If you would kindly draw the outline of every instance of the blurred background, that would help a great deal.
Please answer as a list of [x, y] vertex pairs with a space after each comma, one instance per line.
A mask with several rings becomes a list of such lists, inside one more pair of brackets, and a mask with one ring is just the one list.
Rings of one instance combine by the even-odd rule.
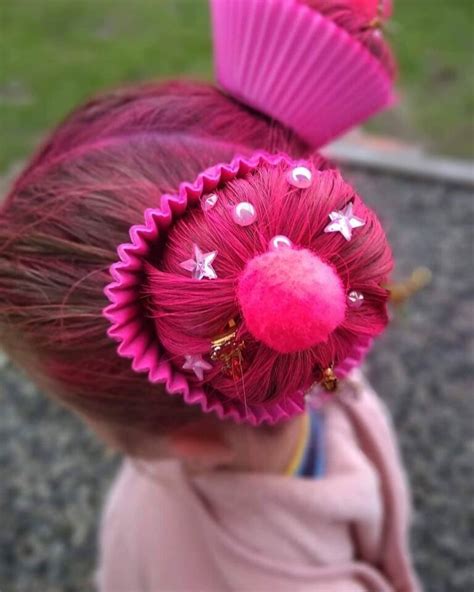
[[[397, 260], [399, 278], [408, 275], [416, 265], [427, 265], [433, 273], [433, 284], [394, 314], [393, 328], [379, 342], [368, 363], [367, 374], [392, 411], [411, 482], [415, 502], [413, 548], [416, 565], [428, 592], [471, 592], [474, 588], [472, 530], [474, 489], [472, 463], [474, 453], [473, 362], [473, 223], [472, 182], [407, 175], [361, 166], [345, 166], [345, 174], [385, 220]], [[0, 0], [0, 188], [2, 192], [47, 130], [83, 100], [105, 88], [146, 79], [183, 76], [212, 80], [212, 50], [206, 0]], [[0, 521], [0, 591], [5, 592], [82, 592], [92, 590], [98, 516], [104, 495], [118, 463], [117, 457], [103, 449], [74, 417], [47, 400], [0, 352]], [[388, 32], [400, 65], [399, 106], [369, 122], [366, 131], [422, 148], [425, 152], [463, 160], [463, 171], [469, 170], [474, 152], [474, 0], [395, 0], [395, 15]]]
[[[0, 149], [0, 171], [4, 172], [31, 152], [44, 132], [82, 100], [106, 87], [151, 78], [177, 76], [190, 76], [208, 79], [212, 78], [211, 45], [207, 5], [207, 0], [1, 0], [0, 71], [0, 127], [2, 134]], [[369, 123], [369, 129], [423, 145], [431, 152], [464, 157], [473, 156], [474, 146], [473, 0], [394, 0], [395, 15], [387, 33], [392, 43], [400, 65], [399, 93], [401, 99], [397, 108]]]

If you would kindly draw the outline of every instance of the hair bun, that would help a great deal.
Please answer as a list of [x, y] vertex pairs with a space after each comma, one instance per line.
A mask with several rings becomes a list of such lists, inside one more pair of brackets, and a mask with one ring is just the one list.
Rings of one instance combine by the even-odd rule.
[[334, 269], [309, 250], [286, 248], [265, 253], [250, 260], [247, 264], [238, 284], [238, 297], [247, 328], [254, 337], [279, 353], [291, 353], [304, 350], [326, 341], [328, 337], [345, 318], [345, 292], [341, 280]]

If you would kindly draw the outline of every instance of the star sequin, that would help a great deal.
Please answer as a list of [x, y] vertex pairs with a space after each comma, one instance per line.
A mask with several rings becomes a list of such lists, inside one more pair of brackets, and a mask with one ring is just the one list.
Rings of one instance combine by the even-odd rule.
[[195, 354], [191, 355], [185, 355], [185, 362], [182, 367], [184, 369], [193, 371], [197, 378], [201, 381], [203, 380], [203, 376], [204, 370], [208, 370], [212, 369], [212, 365], [204, 360], [201, 354]]
[[191, 272], [194, 279], [202, 280], [204, 278], [213, 279], [217, 279], [217, 274], [213, 268], [212, 263], [217, 255], [217, 251], [214, 251], [206, 253], [202, 253], [201, 249], [197, 245], [193, 245], [194, 258], [181, 262], [180, 266], [184, 269]]
[[352, 237], [352, 229], [354, 229], [365, 225], [365, 221], [353, 215], [353, 204], [351, 201], [343, 210], [333, 211], [329, 215], [331, 222], [325, 227], [324, 231], [325, 233], [340, 232], [348, 242]]

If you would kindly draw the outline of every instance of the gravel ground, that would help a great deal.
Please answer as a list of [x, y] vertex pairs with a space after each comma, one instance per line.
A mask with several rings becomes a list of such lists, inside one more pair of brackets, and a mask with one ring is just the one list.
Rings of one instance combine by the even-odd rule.
[[[442, 184], [401, 179], [397, 177], [347, 171], [349, 178], [386, 221], [398, 263], [399, 275], [408, 274], [416, 265], [427, 265], [433, 272], [433, 284], [396, 314], [391, 328], [379, 342], [369, 360], [367, 370], [374, 385], [392, 410], [412, 486], [415, 508], [412, 544], [417, 567], [427, 592], [471, 592], [474, 588], [472, 531], [474, 490], [472, 460], [474, 451], [472, 382], [473, 322], [472, 224], [474, 215], [472, 197], [469, 191]], [[1, 516], [0, 543], [0, 591], [5, 592], [86, 592], [91, 590], [98, 516], [104, 494], [119, 460], [106, 452], [71, 415], [50, 403], [6, 361], [1, 360], [0, 391], [2, 410], [0, 417]]]

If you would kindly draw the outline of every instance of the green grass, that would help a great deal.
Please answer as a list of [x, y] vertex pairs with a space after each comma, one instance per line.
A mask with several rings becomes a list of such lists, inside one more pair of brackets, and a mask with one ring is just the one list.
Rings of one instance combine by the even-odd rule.
[[370, 126], [382, 131], [387, 130], [410, 140], [419, 140], [429, 151], [464, 157], [472, 157], [474, 150], [474, 0], [395, 0], [395, 16], [390, 36], [400, 67], [400, 86], [401, 103], [392, 115], [379, 118]]
[[[26, 157], [37, 144], [44, 133], [80, 101], [104, 88], [128, 82], [181, 75], [211, 79], [211, 45], [206, 0], [0, 0], [0, 171], [4, 171], [15, 162]], [[473, 152], [473, 89], [472, 70], [473, 0], [460, 0], [450, 3], [443, 0], [396, 0], [396, 17], [391, 35], [400, 60], [402, 104], [392, 115], [376, 118], [370, 129], [394, 133], [408, 139], [421, 141], [432, 151], [468, 156]]]

